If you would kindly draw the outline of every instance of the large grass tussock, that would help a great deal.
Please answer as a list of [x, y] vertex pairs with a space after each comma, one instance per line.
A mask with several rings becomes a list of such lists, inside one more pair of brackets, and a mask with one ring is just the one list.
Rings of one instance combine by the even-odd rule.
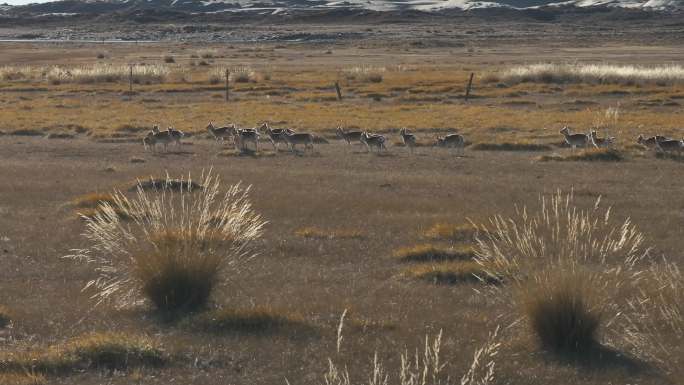
[[590, 83], [631, 85], [636, 84], [649, 84], [668, 85], [684, 83], [684, 67], [677, 65], [645, 66], [600, 64], [560, 64], [540, 63], [513, 67], [505, 71], [499, 76], [499, 80], [508, 83], [536, 82], [541, 83]]
[[644, 292], [654, 283], [646, 274], [651, 265], [643, 246], [645, 236], [628, 220], [617, 222], [612, 219], [610, 209], [600, 208], [600, 197], [591, 208], [577, 207], [572, 194], [564, 195], [557, 191], [550, 199], [541, 197], [539, 209], [518, 208], [516, 216], [508, 218], [496, 216], [491, 219], [476, 248], [477, 260], [490, 276], [502, 278], [506, 285], [491, 288], [492, 297], [501, 299], [509, 308], [506, 312], [520, 315], [529, 329], [545, 347], [557, 351], [581, 352], [593, 346], [604, 344], [646, 360], [660, 361], [667, 360], [667, 355], [659, 354], [657, 342], [659, 331], [649, 326], [653, 316], [648, 310], [634, 305], [644, 298]]
[[[93, 298], [99, 303], [109, 301], [122, 305], [134, 303], [142, 297], [148, 300], [161, 310], [173, 310], [197, 308], [206, 304], [215, 288], [230, 279], [253, 254], [250, 247], [253, 241], [260, 237], [264, 221], [254, 212], [248, 199], [248, 190], [237, 184], [222, 192], [220, 181], [210, 172], [202, 177], [202, 189], [147, 189], [140, 182], [134, 197], [130, 198], [118, 191], [114, 193], [114, 203], [100, 206], [100, 212], [87, 220], [85, 238], [91, 242], [90, 248], [75, 251], [71, 258], [95, 267], [96, 277], [87, 283], [86, 288], [93, 290]], [[189, 179], [181, 186], [194, 186]]]

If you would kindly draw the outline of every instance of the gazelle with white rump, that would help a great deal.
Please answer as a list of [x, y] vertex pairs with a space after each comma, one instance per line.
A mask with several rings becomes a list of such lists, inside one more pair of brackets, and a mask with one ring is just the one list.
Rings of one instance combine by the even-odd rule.
[[368, 152], [372, 152], [372, 148], [377, 148], [378, 152], [382, 149], [388, 150], [385, 145], [386, 138], [382, 135], [376, 134], [370, 134], [364, 131], [359, 140], [367, 146]]
[[233, 139], [237, 133], [236, 124], [231, 124], [227, 126], [219, 127], [214, 126], [213, 122], [211, 122], [207, 125], [206, 129], [215, 139], [218, 143], [218, 141], [224, 142], [226, 138]]
[[267, 135], [273, 146], [275, 152], [278, 152], [278, 143], [284, 143], [287, 148], [288, 142], [285, 136], [288, 134], [294, 134], [294, 131], [290, 129], [271, 129], [268, 123], [264, 123], [260, 126], [259, 130], [263, 131]]
[[574, 134], [570, 133], [569, 128], [566, 126], [559, 131], [564, 137], [567, 144], [570, 145], [573, 151], [576, 147], [580, 147], [584, 148], [590, 143], [590, 139], [588, 135], [581, 133], [576, 133]]
[[342, 127], [338, 127], [336, 130], [336, 134], [338, 138], [345, 140], [350, 146], [352, 143], [361, 142], [362, 131], [345, 131]]
[[657, 142], [657, 145], [656, 149], [661, 152], [672, 152], [681, 155], [684, 150], [684, 140], [678, 140], [669, 139]]
[[639, 135], [637, 139], [637, 143], [646, 147], [649, 149], [656, 150], [658, 149], [658, 143], [664, 141], [669, 140], [669, 138], [662, 136], [658, 135], [647, 138], [643, 138], [645, 137], [643, 135]]
[[166, 150], [167, 152], [169, 143], [175, 143], [179, 147], [181, 147], [181, 138], [184, 137], [184, 133], [182, 131], [174, 129], [170, 127], [165, 131], [160, 131], [156, 125], [152, 132], [148, 133], [143, 140], [143, 143], [146, 150], [149, 147], [151, 147], [153, 152], [156, 151], [156, 146], [158, 143], [163, 144], [165, 152]]
[[304, 145], [304, 149], [310, 149], [313, 153], [314, 149], [314, 136], [309, 133], [284, 132], [284, 137], [290, 147], [291, 152], [296, 152], [296, 145], [300, 144]]
[[413, 153], [413, 151], [416, 145], [416, 139], [415, 135], [412, 134], [407, 131], [406, 128], [401, 128], [399, 133], [402, 139], [403, 144], [407, 147], [408, 147], [410, 153]]
[[601, 138], [597, 136], [597, 134], [596, 130], [592, 130], [590, 133], [590, 137], [592, 145], [596, 148], [608, 148], [614, 143], [615, 139], [614, 137], [607, 137]]
[[235, 139], [236, 137], [236, 144], [240, 145], [240, 150], [243, 152], [247, 150], [247, 143], [250, 142], [254, 144], [254, 151], [258, 153], [258, 144], [260, 135], [256, 129], [237, 129]]
[[452, 148], [456, 149], [457, 153], [463, 155], [465, 146], [465, 140], [463, 136], [459, 134], [449, 134], [441, 138], [438, 135], [436, 145], [440, 147]]

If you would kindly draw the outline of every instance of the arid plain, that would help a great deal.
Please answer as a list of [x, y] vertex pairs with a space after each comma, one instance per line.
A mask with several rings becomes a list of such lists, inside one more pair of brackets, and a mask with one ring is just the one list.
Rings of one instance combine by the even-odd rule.
[[[488, 293], [487, 284], [470, 279], [438, 279], [420, 272], [447, 269], [444, 261], [406, 262], [402, 256], [412, 249], [465, 250], [475, 246], [472, 238], [435, 234], [434, 225], [457, 228], [487, 221], [495, 215], [516, 217], [516, 208], [538, 209], [540, 198], [573, 191], [578, 208], [591, 210], [598, 197], [618, 221], [629, 218], [644, 236], [643, 246], [655, 262], [665, 258], [680, 269], [683, 264], [681, 230], [684, 220], [682, 157], [661, 155], [636, 143], [638, 134], [684, 137], [684, 83], [608, 83], [508, 82], [500, 78], [508, 67], [533, 63], [600, 63], [653, 66], [682, 62], [682, 45], [631, 46], [621, 42], [515, 45], [492, 42], [464, 47], [362, 46], [353, 44], [245, 43], [222, 45], [179, 43], [0, 43], [0, 68], [11, 66], [19, 74], [0, 79], [0, 250], [0, 304], [8, 319], [0, 333], [0, 382], [86, 384], [323, 384], [329, 358], [349, 371], [354, 383], [372, 383], [366, 376], [376, 353], [390, 372], [400, 365], [400, 352], [423, 352], [426, 335], [435, 336], [442, 330], [443, 371], [457, 384], [473, 362], [473, 354], [499, 325], [501, 329], [493, 383], [510, 384], [677, 384], [682, 380], [682, 333], [665, 335], [667, 358], [649, 360], [619, 349], [608, 340], [587, 359], [559, 356], [541, 347], [529, 329], [510, 327], [510, 316]], [[128, 192], [138, 178], [197, 177], [210, 169], [226, 184], [251, 185], [250, 199], [267, 224], [254, 246], [258, 255], [211, 298], [209, 309], [231, 309], [248, 318], [256, 312], [287, 321], [222, 328], [202, 327], [202, 313], [168, 321], [145, 303], [120, 309], [105, 305], [94, 307], [84, 283], [94, 278], [93, 268], [62, 257], [86, 245], [84, 220], [79, 217], [78, 199], [93, 193]], [[38, 362], [88, 335], [114, 333], [149, 339], [159, 350], [163, 363], [98, 367], [91, 357], [67, 369], [45, 370]], [[241, 154], [210, 137], [204, 128], [210, 122], [251, 127], [264, 123], [317, 135], [314, 151], [294, 154], [262, 141], [258, 154]], [[165, 67], [163, 80], [136, 79], [131, 89], [125, 74], [109, 81], [79, 82], [70, 74], [49, 75], [50, 67], [131, 66]], [[567, 124], [576, 133], [592, 129], [616, 138], [609, 161], [566, 148], [558, 131]], [[334, 135], [337, 126], [384, 134], [389, 139], [386, 153], [370, 155], [362, 144], [348, 145]], [[184, 131], [183, 147], [145, 151], [141, 139], [155, 123]], [[438, 135], [458, 132], [469, 142], [462, 157], [445, 148], [430, 146]], [[417, 136], [419, 145], [412, 155], [400, 142], [398, 130], [404, 126]], [[225, 100], [224, 70], [231, 70], [230, 101]], [[463, 98], [470, 73], [475, 73], [470, 99]], [[341, 344], [337, 347], [339, 320], [346, 308]], [[337, 99], [334, 82], [341, 86], [342, 100]]]

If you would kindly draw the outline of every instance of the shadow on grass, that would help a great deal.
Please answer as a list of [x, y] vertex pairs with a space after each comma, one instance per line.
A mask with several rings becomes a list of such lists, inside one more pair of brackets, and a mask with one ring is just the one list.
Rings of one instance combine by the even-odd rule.
[[548, 349], [544, 349], [545, 356], [548, 360], [556, 363], [578, 367], [588, 371], [601, 372], [607, 370], [623, 370], [633, 375], [640, 374], [648, 374], [656, 378], [665, 378], [658, 368], [648, 363], [604, 345], [595, 343], [585, 348], [580, 352], [574, 351], [556, 351]]

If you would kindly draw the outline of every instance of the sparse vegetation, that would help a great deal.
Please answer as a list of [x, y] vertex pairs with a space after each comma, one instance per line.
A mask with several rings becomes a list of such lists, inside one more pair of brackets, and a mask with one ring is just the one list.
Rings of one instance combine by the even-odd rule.
[[480, 151], [531, 151], [529, 152], [538, 151], [549, 151], [553, 148], [551, 146], [544, 144], [533, 143], [525, 142], [504, 142], [502, 143], [478, 143], [471, 146], [470, 147], [471, 150]]
[[0, 372], [5, 374], [12, 373], [30, 373], [40, 379], [42, 375], [59, 374], [68, 374], [84, 368], [118, 370], [126, 370], [130, 368], [145, 366], [150, 367], [157, 367], [166, 363], [168, 359], [157, 343], [147, 337], [120, 333], [92, 333], [49, 348], [15, 352], [7, 351], [0, 354]]
[[552, 161], [589, 161], [612, 162], [616, 162], [623, 161], [625, 158], [623, 154], [619, 150], [607, 148], [589, 148], [591, 149], [582, 150], [577, 153], [573, 153], [565, 155], [560, 155], [556, 154], [552, 155], [544, 155], [539, 157], [538, 160], [543, 162]]
[[360, 231], [351, 229], [339, 229], [329, 230], [323, 229], [316, 227], [305, 227], [295, 231], [295, 235], [305, 238], [316, 239], [329, 239], [333, 240], [338, 239], [358, 239], [363, 238], [363, 234]]
[[434, 224], [422, 233], [426, 238], [436, 240], [447, 240], [457, 242], [473, 242], [477, 234], [477, 228], [471, 224], [457, 224], [440, 222]]
[[[388, 370], [376, 352], [370, 364], [370, 372], [363, 377], [369, 380], [368, 385], [379, 385], [393, 383], [401, 385], [412, 385], [416, 384], [429, 385], [443, 385], [452, 383], [446, 369], [448, 361], [443, 358], [442, 345], [442, 331], [433, 338], [426, 334], [422, 350], [416, 349], [414, 355], [407, 349], [400, 353], [400, 366], [393, 370]], [[495, 379], [495, 359], [501, 345], [499, 341], [498, 327], [495, 332], [491, 333], [488, 339], [480, 348], [475, 351], [471, 365], [460, 381], [460, 385], [491, 385]], [[360, 373], [350, 373], [347, 364], [343, 369], [328, 357], [328, 368], [323, 377], [323, 383], [331, 385], [352, 385], [351, 379], [361, 375]]]
[[197, 316], [184, 321], [184, 327], [192, 330], [210, 333], [269, 333], [278, 331], [287, 328], [289, 334], [296, 329], [307, 328], [306, 322], [301, 317], [291, 315], [268, 308], [236, 309], [225, 308], [203, 313]]
[[433, 244], [423, 244], [409, 247], [405, 247], [397, 250], [393, 253], [394, 257], [404, 262], [420, 262], [443, 261], [463, 261], [472, 260], [475, 255], [472, 247], [470, 246], [441, 247]]
[[[189, 179], [180, 181], [178, 190], [166, 188], [148, 190], [139, 182], [135, 198], [129, 199], [120, 192], [114, 193], [114, 204], [101, 207], [102, 214], [88, 219], [85, 237], [93, 243], [90, 248], [76, 251], [69, 257], [77, 261], [94, 265], [98, 277], [88, 282], [86, 288], [92, 290], [97, 303], [112, 301], [121, 305], [132, 303], [142, 295], [160, 310], [169, 311], [196, 309], [206, 304], [215, 288], [223, 283], [253, 256], [250, 252], [251, 243], [260, 236], [264, 221], [252, 210], [247, 194], [249, 189], [242, 189], [239, 184], [232, 186], [221, 196], [220, 181], [210, 173], [202, 177], [204, 188], [195, 191], [190, 187], [195, 184]], [[130, 224], [124, 225], [119, 211], [130, 218]], [[168, 177], [162, 186], [169, 186], [173, 180]]]

